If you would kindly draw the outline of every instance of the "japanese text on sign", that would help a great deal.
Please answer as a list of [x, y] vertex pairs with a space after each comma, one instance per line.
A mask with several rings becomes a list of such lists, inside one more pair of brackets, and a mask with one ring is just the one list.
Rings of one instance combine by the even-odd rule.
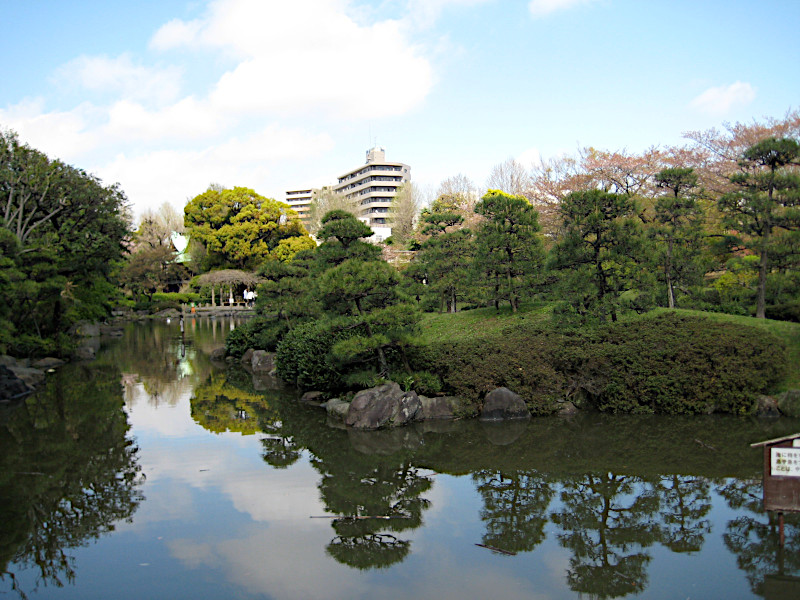
[[771, 455], [771, 474], [774, 476], [800, 477], [800, 448], [770, 447]]

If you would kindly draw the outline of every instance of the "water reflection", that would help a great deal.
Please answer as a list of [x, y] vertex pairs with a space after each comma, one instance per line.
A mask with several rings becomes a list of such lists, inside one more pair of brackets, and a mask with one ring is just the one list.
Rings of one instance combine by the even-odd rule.
[[486, 525], [486, 532], [482, 539], [484, 545], [511, 553], [531, 551], [545, 539], [544, 528], [548, 520], [547, 511], [555, 491], [545, 477], [535, 471], [515, 471], [508, 473], [484, 470], [473, 474], [477, 489], [483, 498], [484, 506], [480, 516]]
[[11, 580], [11, 587], [24, 597], [26, 592], [8, 568], [13, 562], [17, 569], [34, 570], [36, 585], [62, 585], [74, 582], [76, 575], [71, 551], [114, 530], [119, 521], [129, 521], [143, 498], [140, 488], [143, 478], [137, 459], [138, 450], [129, 436], [129, 426], [123, 407], [119, 384], [119, 372], [108, 365], [80, 365], [68, 367], [48, 381], [48, 385], [21, 404], [5, 410], [0, 419], [0, 576]]
[[[186, 320], [184, 333], [177, 322], [128, 327], [124, 339], [100, 352], [98, 361], [52, 379], [47, 392], [0, 416], [0, 563], [11, 572], [35, 569], [41, 582], [75, 584], [77, 596], [121, 596], [121, 591], [98, 582], [93, 589], [72, 558], [78, 545], [107, 536], [115, 527], [133, 533], [120, 543], [126, 556], [142, 542], [141, 556], [158, 556], [164, 571], [146, 578], [121, 570], [134, 584], [126, 597], [170, 596], [161, 587], [202, 598], [400, 597], [433, 595], [529, 597], [537, 592], [549, 598], [597, 597], [776, 597], [775, 588], [800, 575], [800, 519], [786, 517], [786, 546], [780, 549], [775, 518], [761, 510], [761, 457], [748, 444], [800, 430], [800, 422], [695, 417], [691, 419], [584, 415], [571, 419], [537, 419], [505, 425], [469, 421], [420, 424], [392, 431], [362, 432], [330, 427], [324, 411], [298, 403], [296, 395], [269, 377], [255, 377], [236, 365], [211, 363], [207, 353], [222, 344], [233, 320]], [[717, 573], [720, 579], [706, 584], [669, 570], [695, 563], [704, 580]], [[310, 575], [297, 582], [296, 568], [301, 562]], [[139, 463], [148, 471], [146, 488]]]

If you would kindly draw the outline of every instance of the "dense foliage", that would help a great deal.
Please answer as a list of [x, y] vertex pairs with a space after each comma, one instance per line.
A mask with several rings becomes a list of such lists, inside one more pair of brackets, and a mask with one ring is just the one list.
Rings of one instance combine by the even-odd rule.
[[0, 351], [26, 355], [63, 352], [67, 343], [65, 334], [73, 323], [82, 319], [98, 319], [105, 316], [119, 295], [112, 278], [124, 252], [123, 242], [129, 234], [126, 195], [116, 186], [104, 186], [96, 177], [44, 154], [20, 142], [14, 133], [0, 133], [0, 324]]
[[[205, 270], [213, 268], [254, 268], [270, 256], [287, 258], [300, 249], [314, 246], [302, 223], [295, 212], [286, 204], [261, 196], [251, 189], [242, 187], [228, 189], [212, 186], [208, 190], [192, 199], [185, 207], [185, 226], [194, 243], [201, 244], [204, 250], [201, 268]], [[289, 242], [294, 238], [304, 239], [304, 243], [297, 240]]]
[[756, 329], [668, 313], [595, 327], [564, 329], [541, 323], [511, 327], [494, 336], [435, 343], [419, 350], [414, 359], [443, 377], [444, 390], [478, 404], [487, 391], [504, 385], [522, 395], [533, 414], [548, 414], [558, 409], [561, 401], [568, 399], [583, 407], [610, 412], [674, 414], [720, 413], [747, 414], [755, 410], [757, 394], [769, 392], [781, 381], [787, 365], [784, 346], [781, 341]]

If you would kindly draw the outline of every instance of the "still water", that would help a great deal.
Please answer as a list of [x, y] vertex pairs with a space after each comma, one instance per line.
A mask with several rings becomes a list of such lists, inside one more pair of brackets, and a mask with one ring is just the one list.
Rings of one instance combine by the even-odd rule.
[[183, 335], [177, 322], [127, 326], [123, 339], [107, 340], [93, 363], [66, 366], [24, 404], [0, 410], [0, 596], [8, 598], [273, 598], [278, 599], [399, 598], [800, 598], [800, 520], [787, 517], [785, 548], [779, 547], [776, 520], [761, 508], [761, 454], [748, 444], [800, 431], [800, 421], [724, 418], [627, 418], [596, 415], [489, 426], [475, 421], [429, 424], [387, 432], [360, 433], [329, 426], [323, 410], [298, 404], [295, 392], [231, 366], [212, 365], [207, 355], [236, 324], [229, 319], [187, 321]]

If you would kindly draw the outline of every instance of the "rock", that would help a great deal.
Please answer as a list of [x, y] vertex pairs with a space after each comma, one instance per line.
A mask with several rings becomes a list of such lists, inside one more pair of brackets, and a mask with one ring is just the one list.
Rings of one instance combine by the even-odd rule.
[[560, 416], [571, 416], [577, 414], [580, 410], [570, 401], [562, 402], [557, 414]]
[[84, 346], [79, 346], [74, 350], [72, 355], [73, 359], [80, 361], [88, 360], [92, 360], [96, 357], [95, 349], [91, 346], [86, 345]]
[[7, 366], [16, 366], [18, 363], [17, 359], [9, 355], [0, 355], [0, 365]]
[[504, 387], [490, 391], [485, 397], [480, 416], [480, 420], [530, 419], [530, 413], [522, 398], [517, 394]]
[[345, 422], [348, 426], [360, 429], [377, 429], [402, 425], [418, 419], [421, 409], [421, 403], [415, 392], [402, 392], [398, 384], [393, 381], [380, 386], [358, 392], [351, 402]]
[[24, 396], [33, 390], [27, 384], [5, 365], [0, 364], [0, 401], [9, 401]]
[[793, 389], [782, 393], [777, 399], [777, 406], [784, 415], [795, 418], [800, 417], [800, 389]]
[[299, 402], [318, 406], [322, 406], [324, 399], [325, 394], [323, 392], [315, 391], [310, 391], [304, 393]]
[[47, 357], [36, 361], [32, 363], [32, 367], [45, 370], [54, 368], [65, 364], [65, 361], [57, 358], [51, 357]]
[[424, 396], [419, 396], [422, 409], [421, 419], [425, 421], [442, 419], [451, 420], [455, 418], [454, 412], [456, 404], [456, 399], [452, 397], [447, 396], [428, 398]]
[[268, 352], [263, 350], [255, 350], [252, 355], [251, 366], [254, 373], [270, 373], [275, 367], [275, 353]]
[[350, 403], [337, 399], [332, 399], [327, 401], [324, 405], [328, 415], [329, 419], [339, 422], [344, 422], [350, 406]]
[[169, 308], [156, 313], [152, 316], [155, 318], [180, 318], [180, 313], [177, 309]]
[[36, 387], [45, 380], [45, 374], [43, 370], [29, 367], [13, 366], [6, 368], [10, 371], [19, 379], [23, 381], [28, 387], [32, 389]]
[[223, 345], [223, 347], [214, 348], [210, 353], [210, 359], [213, 361], [224, 361], [226, 357], [226, 349]]
[[244, 352], [241, 358], [241, 362], [244, 366], [248, 367], [252, 367], [252, 360], [254, 349], [250, 348]]
[[393, 412], [391, 420], [391, 425], [395, 427], [402, 426], [412, 422], [416, 420], [420, 420], [422, 410], [422, 406], [418, 395], [413, 391], [405, 392], [399, 400], [396, 408]]
[[770, 396], [762, 395], [757, 400], [756, 415], [763, 417], [778, 417], [782, 414], [779, 408], [778, 401], [776, 398]]
[[72, 326], [71, 331], [72, 334], [78, 337], [98, 337], [100, 334], [100, 327], [98, 323], [86, 321], [81, 321]]

